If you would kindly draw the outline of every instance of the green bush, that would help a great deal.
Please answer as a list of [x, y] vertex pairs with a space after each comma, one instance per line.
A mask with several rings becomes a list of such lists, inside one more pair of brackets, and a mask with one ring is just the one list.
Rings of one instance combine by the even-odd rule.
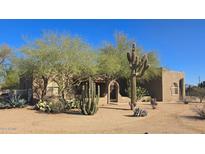
[[44, 101], [40, 100], [36, 105], [36, 109], [42, 111], [42, 112], [53, 113], [57, 113], [62, 112], [62, 107], [63, 109], [62, 105], [63, 106], [61, 102], [52, 102]]
[[52, 113], [58, 113], [65, 112], [65, 106], [63, 102], [59, 101], [55, 102], [50, 102], [49, 105], [50, 109]]
[[80, 108], [80, 101], [76, 100], [66, 100], [62, 101], [64, 102], [64, 107], [66, 111], [69, 111], [70, 109], [74, 109], [78, 108], [76, 109]]
[[[140, 87], [136, 87], [136, 101], [138, 101], [143, 97], [149, 95], [148, 91], [144, 88]], [[129, 97], [131, 97], [131, 90], [129, 86], [128, 91]]]

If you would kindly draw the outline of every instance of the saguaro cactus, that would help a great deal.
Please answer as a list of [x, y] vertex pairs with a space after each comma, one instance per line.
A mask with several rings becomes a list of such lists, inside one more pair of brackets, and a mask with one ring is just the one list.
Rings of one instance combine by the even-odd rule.
[[136, 105], [136, 80], [138, 77], [142, 77], [147, 69], [148, 69], [150, 65], [148, 64], [148, 60], [147, 55], [145, 55], [141, 58], [140, 59], [139, 55], [136, 55], [135, 48], [135, 44], [133, 43], [132, 47], [132, 51], [130, 54], [128, 51], [127, 56], [127, 58], [130, 66], [131, 72], [130, 81], [131, 79], [131, 101], [130, 106], [132, 110]]
[[92, 80], [90, 76], [88, 82], [84, 83], [86, 84], [82, 86], [82, 93], [81, 97], [80, 106], [81, 110], [84, 115], [93, 115], [97, 112], [98, 108], [98, 105], [100, 93], [100, 88], [98, 85], [98, 91], [97, 91], [98, 93], [96, 94], [96, 85]]

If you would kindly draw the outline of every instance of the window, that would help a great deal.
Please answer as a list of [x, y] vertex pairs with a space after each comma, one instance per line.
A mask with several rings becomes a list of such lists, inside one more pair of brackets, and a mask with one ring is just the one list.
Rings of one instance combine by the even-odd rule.
[[178, 84], [177, 83], [173, 83], [171, 87], [171, 94], [173, 95], [177, 95], [179, 92], [178, 88]]
[[57, 87], [47, 87], [47, 95], [50, 96], [55, 96], [59, 95], [59, 88]]

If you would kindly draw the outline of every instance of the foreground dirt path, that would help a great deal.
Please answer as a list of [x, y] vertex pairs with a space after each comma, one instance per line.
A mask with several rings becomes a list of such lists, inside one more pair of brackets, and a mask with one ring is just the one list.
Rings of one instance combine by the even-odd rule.
[[188, 105], [177, 103], [160, 103], [156, 110], [152, 110], [150, 105], [147, 103], [140, 104], [140, 106], [148, 111], [148, 116], [141, 118], [132, 117], [132, 111], [129, 110], [129, 106], [124, 103], [119, 104], [121, 105], [116, 105], [112, 104], [103, 106], [100, 107], [96, 115], [92, 116], [87, 116], [81, 115], [78, 111], [74, 111], [68, 114], [50, 114], [40, 113], [36, 111], [29, 108], [18, 109], [0, 110], [0, 133], [11, 133], [9, 134], [18, 133], [39, 133], [46, 133], [50, 134], [57, 133], [138, 133], [142, 134], [146, 132], [151, 133], [205, 133], [205, 120], [201, 120], [195, 117], [195, 113], [191, 110], [196, 104], [188, 104]]

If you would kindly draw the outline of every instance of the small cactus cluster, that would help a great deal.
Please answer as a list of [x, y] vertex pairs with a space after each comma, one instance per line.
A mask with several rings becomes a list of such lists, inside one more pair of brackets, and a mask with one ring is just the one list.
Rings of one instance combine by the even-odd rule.
[[136, 81], [137, 77], [141, 77], [143, 76], [145, 72], [150, 66], [148, 63], [148, 60], [147, 55], [144, 55], [141, 59], [137, 54], [136, 56], [135, 48], [135, 44], [133, 44], [132, 47], [132, 51], [130, 54], [128, 51], [127, 56], [127, 58], [130, 66], [131, 72], [130, 81], [131, 79], [131, 104], [130, 106], [132, 111], [133, 109], [136, 105], [135, 100], [136, 102]]
[[82, 91], [80, 105], [81, 110], [84, 115], [93, 115], [97, 112], [98, 108], [98, 105], [100, 93], [100, 88], [98, 85], [98, 91], [97, 91], [98, 93], [96, 94], [96, 85], [91, 78], [90, 76], [89, 79], [86, 83], [85, 81], [85, 85], [82, 86]]
[[138, 117], [144, 117], [148, 115], [146, 114], [148, 114], [146, 110], [138, 108], [136, 108], [135, 107], [133, 116]]

